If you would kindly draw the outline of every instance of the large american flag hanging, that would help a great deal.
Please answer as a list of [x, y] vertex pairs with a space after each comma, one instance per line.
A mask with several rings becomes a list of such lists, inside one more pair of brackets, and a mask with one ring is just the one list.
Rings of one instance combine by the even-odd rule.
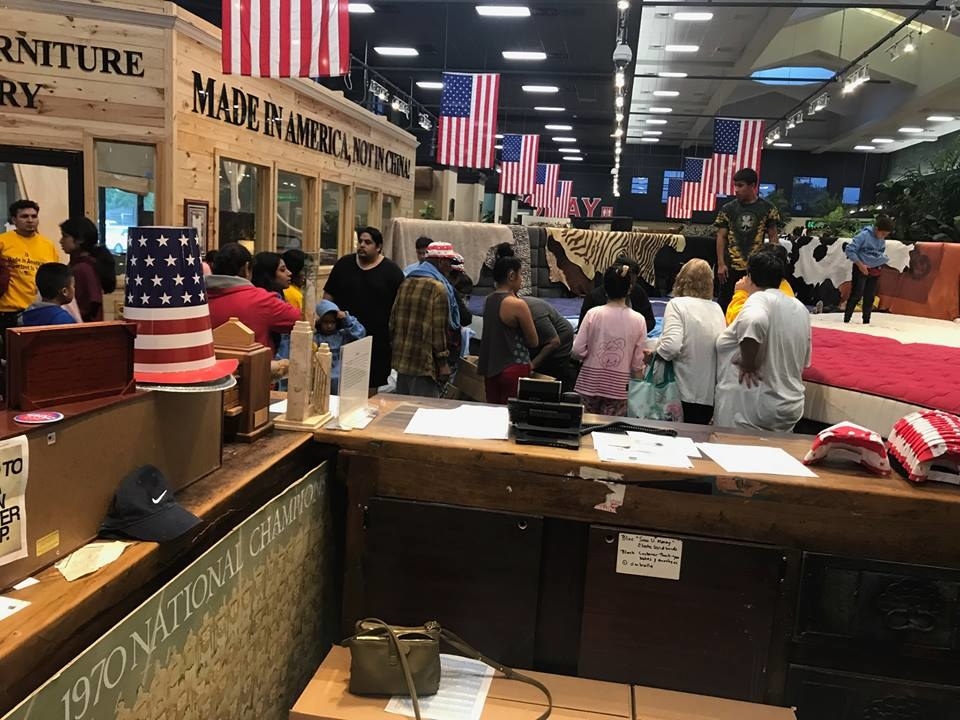
[[555, 201], [557, 190], [559, 168], [559, 164], [538, 164], [536, 170], [535, 188], [530, 203], [534, 208], [541, 209], [546, 213], [552, 207]]
[[210, 317], [206, 297], [200, 249], [195, 228], [159, 227], [131, 227], [129, 233], [123, 319], [136, 321], [138, 325], [134, 357], [134, 371], [137, 381], [175, 384], [201, 382], [218, 379], [230, 374], [233, 369], [222, 370], [215, 357]]
[[[732, 195], [734, 191], [733, 176], [738, 170], [745, 168], [753, 168], [759, 175], [761, 158], [764, 140], [764, 121], [760, 120], [717, 118], [714, 122], [714, 153], [711, 159], [712, 185], [716, 195]], [[711, 203], [710, 210], [715, 208]]]
[[560, 218], [569, 216], [569, 210], [572, 192], [573, 181], [563, 180], [558, 182], [556, 197], [548, 213], [550, 216]]
[[717, 194], [713, 172], [713, 165], [714, 159], [692, 158], [686, 158], [684, 162], [684, 169], [683, 186], [680, 203], [684, 218], [689, 218], [694, 211], [712, 211], [716, 209], [716, 200]]
[[530, 135], [506, 134], [502, 141], [499, 192], [505, 194], [525, 194], [532, 193], [535, 188], [535, 178], [539, 145], [539, 135]]
[[494, 148], [497, 123], [499, 80], [499, 74], [477, 74], [443, 73], [443, 91], [437, 137], [437, 163], [444, 165], [484, 169], [494, 167]]
[[272, 78], [341, 76], [349, 73], [350, 55], [348, 0], [222, 0], [223, 31], [222, 36], [222, 67], [225, 74]]

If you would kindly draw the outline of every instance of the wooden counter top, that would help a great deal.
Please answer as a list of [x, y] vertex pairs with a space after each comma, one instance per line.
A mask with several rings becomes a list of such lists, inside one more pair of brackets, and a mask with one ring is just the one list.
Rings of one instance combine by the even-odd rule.
[[[912, 484], [897, 475], [875, 477], [846, 462], [813, 466], [816, 478], [752, 475], [747, 477], [733, 476], [708, 459], [694, 459], [692, 471], [600, 462], [587, 435], [579, 451], [516, 444], [511, 441], [483, 441], [404, 435], [404, 428], [418, 407], [455, 408], [463, 401], [435, 400], [382, 394], [371, 399], [380, 414], [365, 430], [347, 432], [319, 430], [315, 438], [352, 454], [378, 459], [375, 482], [378, 495], [539, 514], [610, 524], [648, 525], [719, 537], [731, 537], [826, 552], [855, 552], [874, 558], [960, 566], [960, 546], [951, 539], [960, 517], [960, 488], [937, 483]], [[696, 441], [778, 446], [800, 460], [811, 446], [812, 436], [779, 434], [755, 434], [693, 425], [673, 426]], [[594, 481], [601, 478], [627, 484], [624, 503], [615, 514], [593, 508], [605, 499], [607, 486]], [[558, 476], [566, 480], [561, 487], [555, 483]]]
[[39, 583], [23, 590], [5, 592], [7, 596], [31, 602], [30, 606], [0, 622], [0, 715], [12, 707], [126, 614], [135, 608], [183, 566], [211, 546], [224, 533], [322, 459], [319, 447], [310, 442], [309, 433], [276, 432], [252, 444], [231, 444], [224, 446], [222, 467], [177, 494], [182, 505], [202, 519], [197, 531], [166, 545], [139, 541], [128, 547], [117, 561], [75, 582], [67, 582], [53, 566], [35, 575]]

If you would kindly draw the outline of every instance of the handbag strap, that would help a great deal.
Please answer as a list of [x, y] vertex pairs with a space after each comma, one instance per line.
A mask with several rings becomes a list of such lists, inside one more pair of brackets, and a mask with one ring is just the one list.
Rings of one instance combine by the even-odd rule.
[[376, 618], [367, 618], [361, 622], [366, 623], [377, 627], [381, 627], [385, 630], [397, 652], [399, 660], [411, 700], [416, 720], [421, 720], [420, 710], [417, 693], [408, 661], [394, 629], [388, 623]]
[[552, 712], [553, 706], [552, 696], [549, 690], [542, 682], [523, 674], [484, 655], [468, 644], [458, 636], [446, 629], [441, 629], [441, 638], [450, 645], [472, 659], [482, 662], [503, 674], [507, 679], [519, 681], [537, 687], [546, 697], [549, 706], [536, 720], [546, 720]]

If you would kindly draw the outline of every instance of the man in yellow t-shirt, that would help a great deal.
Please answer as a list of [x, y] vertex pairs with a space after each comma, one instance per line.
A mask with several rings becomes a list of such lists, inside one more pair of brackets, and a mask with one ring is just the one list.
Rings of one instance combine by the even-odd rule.
[[10, 205], [9, 216], [16, 229], [0, 234], [0, 255], [10, 274], [9, 286], [0, 299], [0, 333], [11, 327], [16, 327], [18, 315], [35, 301], [37, 294], [35, 279], [37, 270], [42, 264], [59, 261], [59, 256], [53, 241], [37, 233], [39, 210], [38, 204], [29, 200], [18, 200]]

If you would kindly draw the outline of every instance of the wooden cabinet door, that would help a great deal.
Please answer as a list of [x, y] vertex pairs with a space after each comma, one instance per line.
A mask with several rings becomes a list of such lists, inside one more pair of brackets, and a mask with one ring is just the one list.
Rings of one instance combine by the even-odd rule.
[[481, 651], [506, 664], [529, 668], [533, 664], [541, 554], [542, 518], [432, 504], [377, 498], [368, 503], [363, 551], [363, 613], [395, 624], [416, 625], [434, 618]]
[[655, 535], [661, 534], [594, 526], [590, 532], [578, 673], [582, 676], [758, 702], [767, 700], [767, 674], [771, 659], [783, 666], [786, 649], [786, 632], [774, 634], [786, 606], [781, 597], [781, 584], [787, 557], [777, 548], [679, 536], [672, 536], [682, 542], [678, 580], [619, 572], [621, 533]]

